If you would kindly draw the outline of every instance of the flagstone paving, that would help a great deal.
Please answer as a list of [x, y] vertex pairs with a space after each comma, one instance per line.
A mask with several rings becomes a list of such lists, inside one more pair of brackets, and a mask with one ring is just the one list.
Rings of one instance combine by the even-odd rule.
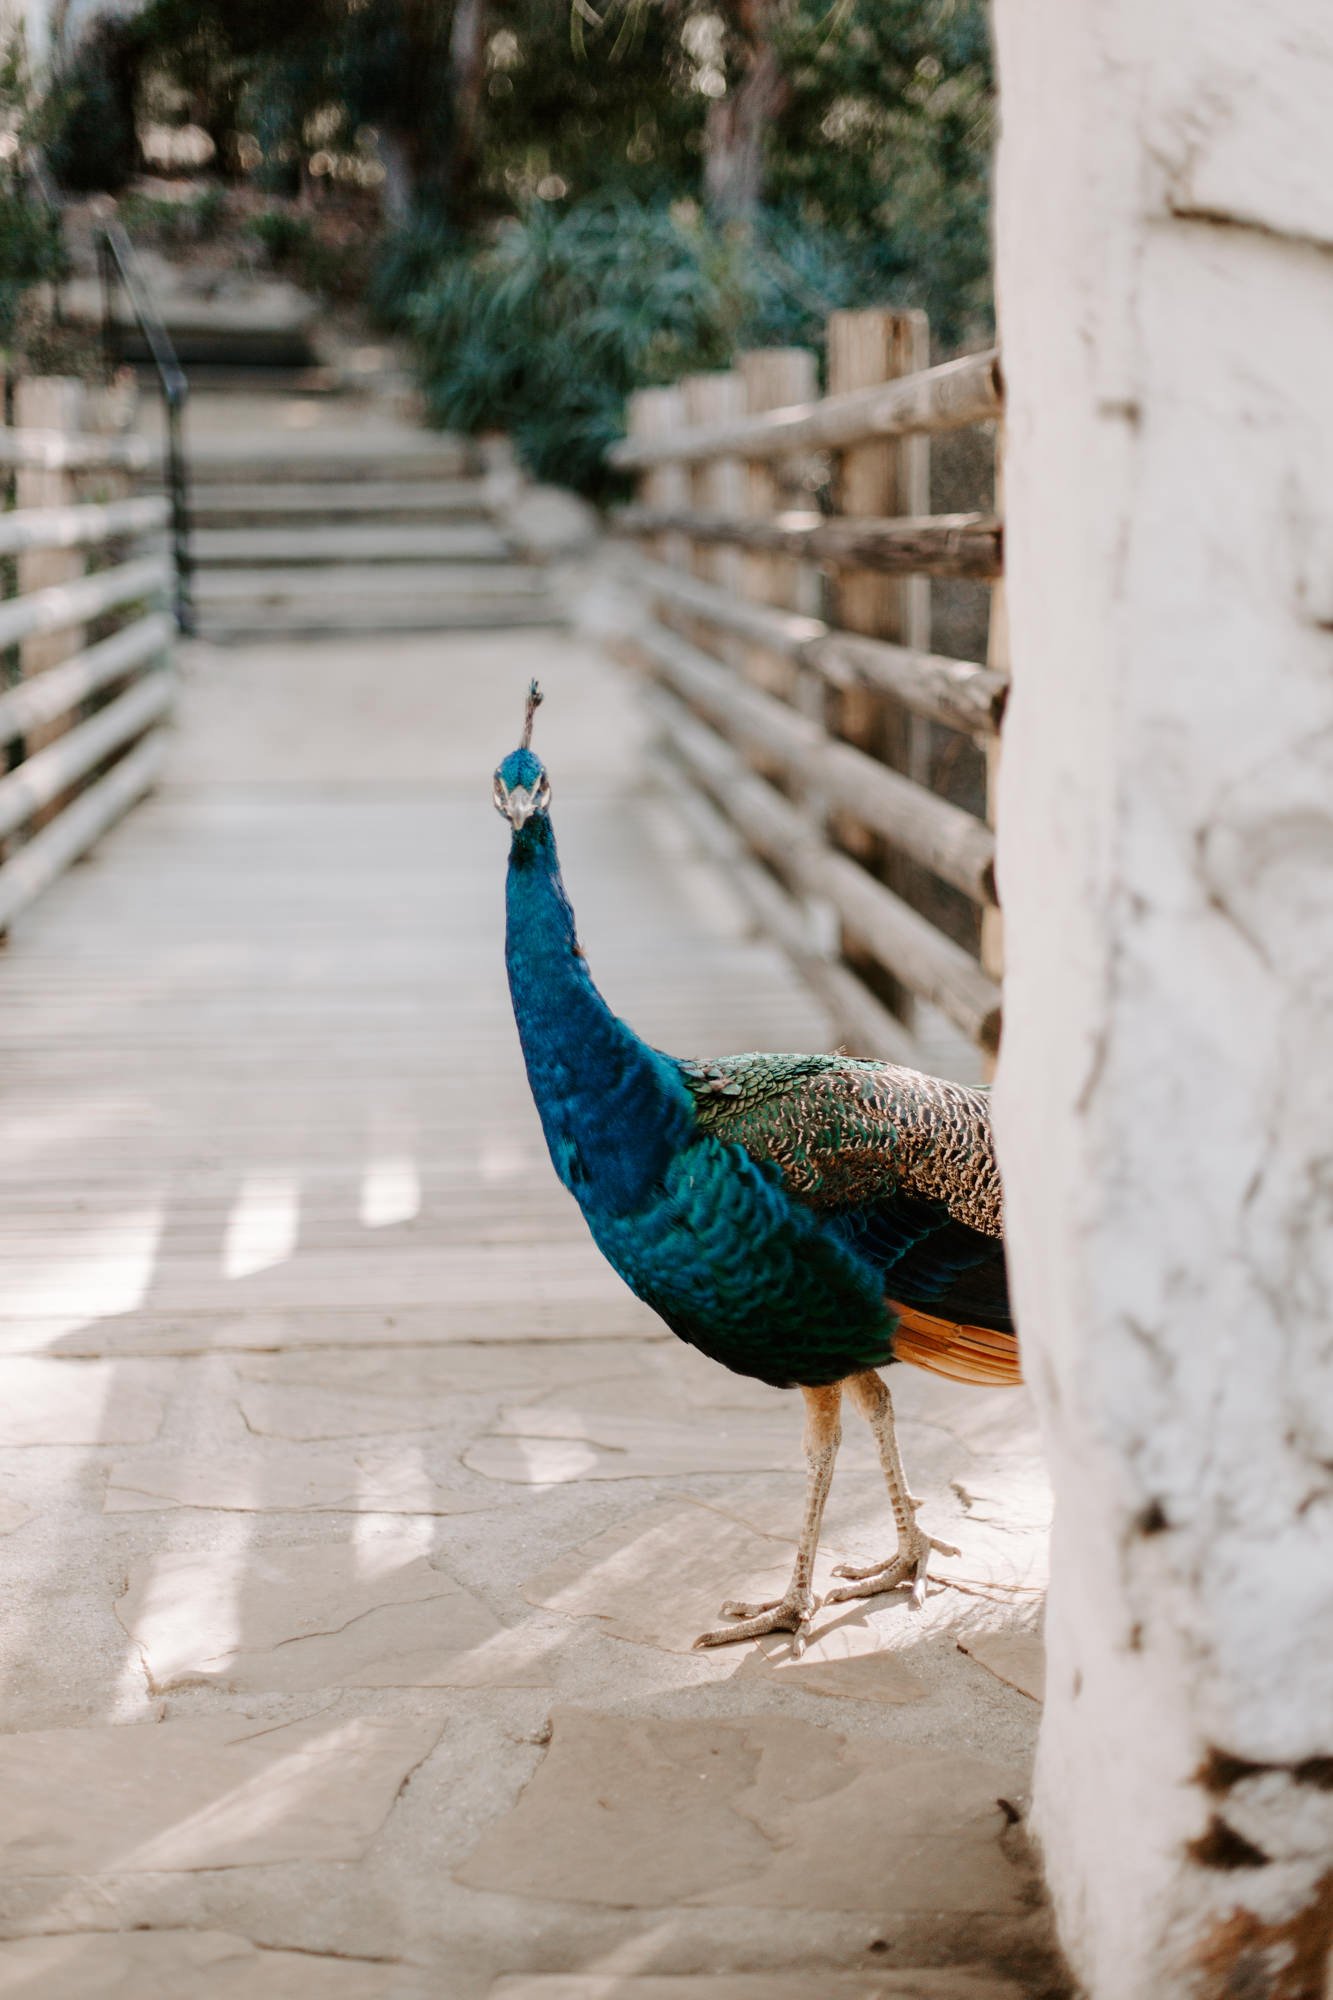
[[[641, 725], [629, 682], [574, 639], [550, 632], [369, 643], [263, 647], [191, 654], [175, 758], [161, 790], [18, 925], [0, 962], [0, 1055], [9, 1081], [0, 1168], [0, 2000], [305, 2000], [1003, 2000], [1061, 1992], [1022, 1821], [1037, 1719], [1048, 1498], [1024, 1394], [971, 1390], [895, 1370], [903, 1449], [930, 1528], [964, 1550], [918, 1616], [898, 1597], [830, 1608], [800, 1661], [782, 1637], [705, 1653], [689, 1644], [726, 1598], [780, 1587], [801, 1507], [800, 1409], [792, 1397], [730, 1377], [672, 1339], [605, 1268], [550, 1171], [523, 1078], [500, 963], [505, 836], [489, 805], [490, 769], [512, 742], [529, 674], [547, 684], [541, 722], [566, 868], [592, 964], [613, 1001], [659, 1044], [695, 1053], [826, 1044], [827, 1024], [776, 957], [755, 939], [643, 771]], [[869, 1440], [850, 1418], [820, 1569], [886, 1554], [892, 1528]]]

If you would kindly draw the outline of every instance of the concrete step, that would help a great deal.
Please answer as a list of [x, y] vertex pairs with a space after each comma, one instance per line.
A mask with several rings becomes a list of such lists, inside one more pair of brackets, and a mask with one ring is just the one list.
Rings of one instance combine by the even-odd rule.
[[454, 519], [486, 517], [485, 483], [477, 479], [431, 479], [421, 480], [317, 480], [283, 483], [203, 483], [191, 496], [191, 515], [198, 526], [266, 520], [284, 523], [357, 515], [381, 520], [426, 515]]
[[309, 566], [352, 563], [506, 563], [514, 553], [503, 536], [487, 522], [404, 524], [353, 521], [304, 527], [274, 526], [198, 529], [192, 535], [192, 552], [198, 568]]
[[549, 573], [541, 567], [517, 563], [451, 563], [423, 562], [396, 564], [341, 564], [205, 569], [197, 575], [195, 593], [198, 604], [234, 608], [247, 604], [277, 606], [296, 602], [354, 604], [364, 600], [383, 605], [409, 595], [417, 599], [447, 600], [465, 594], [499, 601], [543, 597], [549, 589]]
[[366, 598], [344, 601], [327, 598], [274, 604], [200, 604], [196, 627], [199, 638], [220, 643], [272, 638], [473, 630], [501, 630], [513, 627], [556, 627], [565, 623], [565, 615], [552, 597], [468, 592], [422, 596], [407, 590], [395, 599]]
[[298, 432], [276, 429], [270, 440], [245, 430], [232, 437], [211, 435], [188, 444], [189, 477], [195, 489], [209, 484], [314, 482], [455, 480], [480, 470], [474, 449], [461, 439], [415, 431], [359, 429]]

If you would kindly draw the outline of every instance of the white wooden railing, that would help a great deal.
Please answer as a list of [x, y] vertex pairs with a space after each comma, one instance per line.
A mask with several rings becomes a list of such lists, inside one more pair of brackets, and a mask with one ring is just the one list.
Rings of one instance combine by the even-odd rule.
[[[815, 357], [795, 350], [739, 356], [732, 370], [633, 398], [627, 437], [609, 453], [612, 465], [635, 476], [637, 493], [614, 523], [635, 550], [623, 563], [639, 608], [616, 650], [649, 676], [663, 764], [697, 828], [763, 925], [825, 995], [849, 1047], [903, 1061], [920, 1060], [919, 1002], [939, 1011], [988, 1068], [1000, 1033], [1000, 939], [990, 807], [999, 730], [1007, 688], [1003, 611], [994, 591], [1002, 570], [1002, 530], [993, 504], [970, 514], [930, 514], [930, 438], [976, 424], [998, 427], [1003, 398], [996, 354], [989, 351], [931, 368], [923, 315], [887, 312], [836, 314], [828, 327], [829, 395], [817, 394]], [[930, 650], [930, 579], [978, 579], [993, 588], [986, 659], [956, 660]], [[968, 804], [943, 796], [936, 779], [950, 738], [968, 743], [976, 776]], [[948, 932], [932, 912], [927, 876], [955, 898]]]
[[82, 394], [74, 381], [21, 382], [16, 399], [19, 417], [32, 413], [39, 420], [0, 431], [0, 466], [11, 471], [10, 507], [0, 514], [0, 669], [0, 933], [152, 785], [160, 768], [173, 692], [174, 621], [166, 610], [173, 575], [166, 541], [168, 501], [130, 490], [149, 462], [148, 447], [138, 436], [86, 436], [75, 427]]

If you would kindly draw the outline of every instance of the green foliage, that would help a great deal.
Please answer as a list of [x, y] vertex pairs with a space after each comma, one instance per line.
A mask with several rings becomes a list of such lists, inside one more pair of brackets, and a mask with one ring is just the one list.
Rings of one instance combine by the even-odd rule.
[[470, 431], [497, 427], [510, 432], [536, 475], [595, 492], [603, 481], [602, 453], [621, 431], [625, 396], [638, 384], [675, 381], [683, 372], [723, 362], [739, 329], [744, 301], [726, 245], [690, 211], [638, 206], [622, 198], [584, 204], [561, 213], [540, 204], [499, 229], [493, 243], [477, 253], [448, 256], [427, 285], [400, 310], [415, 340], [430, 415], [441, 424]]
[[35, 196], [22, 174], [22, 145], [33, 117], [23, 45], [16, 37], [0, 55], [0, 122], [17, 139], [17, 148], [0, 159], [0, 342], [9, 348], [21, 339], [27, 297], [36, 285], [58, 278], [64, 270], [64, 256], [57, 219]]
[[325, 296], [358, 299], [366, 292], [371, 265], [371, 255], [364, 230], [353, 219], [277, 206], [253, 214], [246, 223], [247, 234], [259, 245], [271, 267], [287, 274], [306, 289]]
[[248, 225], [249, 231], [275, 265], [295, 261], [299, 254], [308, 247], [312, 234], [311, 220], [288, 209], [274, 208], [262, 211], [251, 218]]
[[689, 22], [702, 8], [690, 4], [633, 6], [628, 14], [600, 5], [601, 27], [570, 0], [498, 0], [493, 9], [497, 29], [489, 44], [486, 89], [486, 140], [480, 185], [489, 205], [501, 211], [525, 207], [540, 186], [558, 184], [574, 202], [615, 190], [645, 201], [696, 194], [708, 98], [695, 86], [699, 67], [687, 49]]
[[844, 238], [849, 252], [877, 271], [881, 296], [927, 308], [937, 343], [948, 349], [990, 327], [989, 175], [994, 133], [994, 95], [988, 21], [984, 0], [848, 0], [830, 9], [826, 0], [794, 0], [783, 17], [782, 59], [789, 86], [788, 102], [774, 126], [768, 162], [767, 196], [774, 204]]
[[26, 295], [34, 285], [59, 277], [63, 268], [63, 254], [55, 221], [34, 204], [30, 193], [15, 183], [15, 177], [7, 171], [0, 180], [0, 343], [8, 346], [15, 340]]
[[533, 473], [600, 497], [609, 489], [602, 454], [623, 431], [625, 398], [637, 387], [674, 383], [690, 371], [725, 366], [737, 348], [793, 344], [819, 347], [827, 314], [840, 306], [880, 302], [885, 295], [876, 261], [836, 235], [777, 215], [762, 216], [753, 228], [713, 226], [692, 203], [639, 203], [622, 194], [561, 208], [539, 202], [501, 227], [484, 249], [455, 245], [435, 254], [419, 233], [402, 239], [393, 255], [415, 285], [393, 297], [380, 276], [379, 296], [389, 322], [405, 328], [414, 343], [430, 416], [441, 425], [466, 431], [500, 428], [509, 432]]
[[380, 310], [407, 323], [433, 416], [458, 428], [509, 428], [532, 470], [597, 493], [606, 485], [600, 454], [623, 427], [624, 398], [634, 389], [725, 362], [736, 347], [795, 344], [821, 349], [826, 316], [842, 305], [924, 305], [938, 350], [986, 335], [990, 322], [988, 196], [993, 94], [985, 0], [773, 0], [768, 12], [784, 81], [768, 138], [765, 201], [747, 226], [709, 224], [688, 201], [699, 186], [708, 105], [720, 89], [742, 89], [744, 48], [734, 8], [628, 0], [599, 9], [581, 54], [568, 48], [565, 11], [528, 0], [494, 0], [493, 16], [506, 25], [491, 41], [485, 193], [511, 220], [477, 238], [434, 241], [421, 228], [390, 243], [375, 289]]
[[215, 184], [208, 184], [187, 199], [179, 200], [157, 198], [136, 192], [125, 194], [118, 205], [120, 219], [134, 240], [168, 250], [189, 248], [211, 241], [224, 220], [226, 211], [226, 190]]
[[48, 166], [60, 186], [72, 192], [118, 192], [135, 172], [139, 160], [135, 113], [136, 61], [134, 37], [125, 23], [112, 19], [97, 20], [81, 39], [70, 63], [55, 79], [43, 108], [44, 148]]

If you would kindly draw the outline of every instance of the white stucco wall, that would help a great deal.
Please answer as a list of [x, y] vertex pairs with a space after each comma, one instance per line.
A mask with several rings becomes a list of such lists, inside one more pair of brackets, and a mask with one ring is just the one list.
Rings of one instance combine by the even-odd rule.
[[1333, 1911], [1333, 1760], [1333, 1702], [1333, 7], [1328, 0], [995, 0], [1002, 112], [997, 227], [1001, 335], [1008, 397], [1007, 554], [1014, 682], [1000, 781], [1000, 881], [1006, 916], [1006, 1027], [995, 1105], [1027, 1371], [1043, 1408], [1058, 1506], [1049, 1624], [1050, 1673], [1035, 1810], [1066, 1948], [1097, 2000], [1312, 2000], [1322, 1990]]

